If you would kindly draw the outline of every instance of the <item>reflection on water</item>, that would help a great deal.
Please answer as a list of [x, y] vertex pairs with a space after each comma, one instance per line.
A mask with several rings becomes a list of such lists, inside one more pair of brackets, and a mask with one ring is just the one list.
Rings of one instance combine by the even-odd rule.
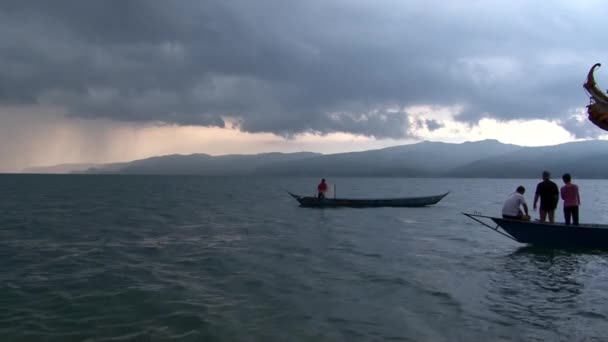
[[[533, 247], [522, 247], [504, 257], [498, 266], [503, 270], [490, 275], [490, 288], [486, 296], [488, 308], [502, 318], [503, 324], [512, 324], [518, 327], [517, 335], [528, 340], [552, 340], [577, 337], [569, 335], [581, 324], [589, 324], [588, 318], [605, 320], [607, 301], [588, 303], [587, 298], [592, 295], [590, 291], [598, 261], [603, 262], [608, 253], [595, 251], [576, 251]], [[591, 324], [590, 329], [599, 329], [597, 324]]]

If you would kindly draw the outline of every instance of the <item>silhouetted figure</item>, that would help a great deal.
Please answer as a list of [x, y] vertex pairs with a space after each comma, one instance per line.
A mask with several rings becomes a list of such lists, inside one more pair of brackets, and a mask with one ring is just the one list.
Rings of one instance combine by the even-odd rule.
[[327, 192], [328, 188], [327, 184], [324, 178], [321, 181], [317, 187], [318, 195], [318, 199], [320, 200], [325, 198], [325, 193]]
[[[517, 187], [516, 192], [513, 193], [508, 197], [503, 206], [502, 213], [503, 218], [508, 219], [528, 221], [530, 220], [528, 209], [525, 199], [523, 195], [525, 192], [525, 188], [521, 185]], [[524, 211], [522, 212], [521, 207]]]
[[561, 197], [563, 201], [563, 208], [566, 225], [571, 225], [571, 218], [574, 225], [579, 225], [579, 213], [580, 197], [578, 187], [577, 185], [571, 183], [571, 175], [567, 173], [561, 177], [565, 184], [561, 189]]
[[540, 198], [540, 221], [545, 222], [548, 215], [550, 223], [554, 223], [554, 215], [557, 205], [559, 198], [559, 190], [556, 184], [550, 180], [550, 173], [547, 171], [543, 171], [542, 176], [543, 182], [538, 183], [534, 199], [533, 209], [536, 210], [537, 206], [538, 199]]

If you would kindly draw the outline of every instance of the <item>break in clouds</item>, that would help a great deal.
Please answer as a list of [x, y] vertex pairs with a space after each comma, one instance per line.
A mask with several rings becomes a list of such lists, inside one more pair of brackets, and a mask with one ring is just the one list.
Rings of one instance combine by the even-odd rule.
[[[608, 29], [606, 4], [599, 1], [566, 1], [544, 2], [516, 1], [427, 1], [355, 0], [299, 1], [265, 0], [154, 1], [134, 0], [80, 1], [35, 1], [5, 0], [0, 2], [0, 105], [34, 105], [62, 106], [71, 116], [167, 124], [214, 126], [236, 125], [246, 132], [270, 132], [287, 136], [303, 132], [346, 132], [384, 138], [408, 137], [408, 107], [420, 105], [463, 108], [457, 119], [471, 124], [482, 118], [560, 120], [566, 129], [578, 136], [595, 134], [570, 117], [576, 109], [586, 106], [588, 100], [581, 86], [591, 64], [608, 61], [608, 44], [602, 43]], [[440, 121], [426, 120], [428, 130], [443, 127]], [[601, 87], [602, 73], [608, 74], [608, 69], [600, 68], [597, 77]]]

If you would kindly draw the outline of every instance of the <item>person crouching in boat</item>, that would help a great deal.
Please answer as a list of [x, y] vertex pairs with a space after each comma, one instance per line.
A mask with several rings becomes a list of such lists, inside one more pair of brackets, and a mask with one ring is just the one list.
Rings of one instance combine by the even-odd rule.
[[[530, 221], [530, 218], [527, 204], [523, 195], [525, 192], [525, 188], [521, 185], [517, 187], [516, 192], [513, 193], [508, 197], [503, 206], [502, 213], [503, 218], [508, 219], [527, 221]], [[523, 213], [522, 211], [520, 207], [523, 207]]]
[[318, 186], [317, 187], [318, 195], [318, 199], [320, 200], [325, 198], [325, 195], [328, 189], [328, 187], [325, 179], [322, 179]]

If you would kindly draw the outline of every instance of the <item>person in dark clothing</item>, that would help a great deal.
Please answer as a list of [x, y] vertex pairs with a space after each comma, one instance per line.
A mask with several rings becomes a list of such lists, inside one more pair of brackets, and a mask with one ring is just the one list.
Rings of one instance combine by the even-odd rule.
[[542, 173], [542, 182], [538, 183], [534, 199], [533, 209], [536, 210], [538, 201], [540, 198], [540, 221], [545, 223], [548, 215], [549, 223], [554, 223], [554, 218], [555, 210], [557, 206], [559, 198], [560, 193], [558, 187], [555, 183], [550, 180], [550, 174], [547, 170]]

